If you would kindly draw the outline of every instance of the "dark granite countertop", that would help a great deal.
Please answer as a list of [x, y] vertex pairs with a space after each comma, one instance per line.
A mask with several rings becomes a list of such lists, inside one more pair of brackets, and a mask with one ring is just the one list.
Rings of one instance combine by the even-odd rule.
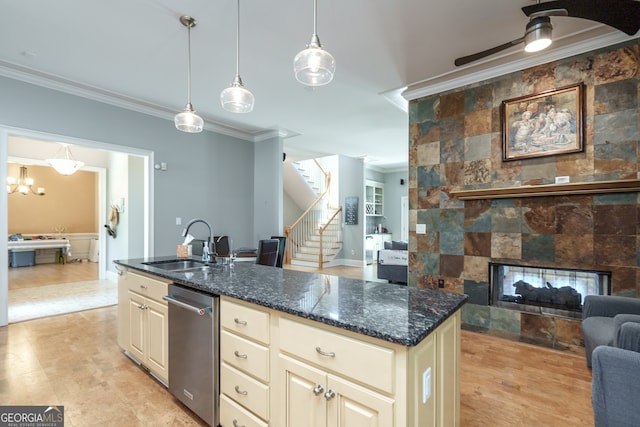
[[414, 346], [419, 343], [465, 303], [469, 299], [466, 295], [415, 288], [399, 285], [350, 279], [328, 275], [303, 272], [259, 265], [252, 262], [236, 262], [233, 267], [217, 264], [210, 269], [184, 272], [173, 272], [160, 269], [143, 263], [172, 259], [176, 257], [158, 257], [149, 259], [115, 260], [116, 264], [171, 280], [176, 283], [212, 294], [228, 296], [276, 310], [391, 342], [407, 346]]

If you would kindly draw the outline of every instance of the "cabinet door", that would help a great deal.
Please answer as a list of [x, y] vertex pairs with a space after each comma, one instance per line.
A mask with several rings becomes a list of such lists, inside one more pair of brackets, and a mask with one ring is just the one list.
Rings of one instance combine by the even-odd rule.
[[394, 400], [359, 386], [336, 376], [328, 375], [327, 387], [329, 393], [333, 392], [334, 396], [329, 400], [327, 410], [328, 426], [345, 427], [394, 427]]
[[144, 318], [145, 313], [143, 308], [145, 303], [145, 298], [130, 291], [128, 292], [129, 298], [129, 334], [128, 351], [142, 363], [144, 360], [146, 333], [146, 326]]
[[153, 371], [167, 382], [168, 378], [168, 307], [152, 300], [146, 299], [145, 303], [147, 308], [145, 309], [146, 315], [148, 342], [145, 362], [147, 363], [147, 367]]
[[439, 327], [436, 337], [437, 359], [437, 377], [436, 384], [438, 397], [437, 402], [438, 426], [458, 426], [460, 423], [459, 415], [460, 411], [459, 407], [460, 403], [459, 394], [459, 365], [460, 343], [460, 312], [455, 313], [449, 320]]
[[326, 402], [324, 396], [326, 389], [326, 374], [322, 371], [282, 355], [279, 356], [281, 375], [284, 375], [284, 391], [285, 395], [281, 405], [284, 405], [285, 423], [285, 427], [325, 427], [327, 422], [326, 413]]

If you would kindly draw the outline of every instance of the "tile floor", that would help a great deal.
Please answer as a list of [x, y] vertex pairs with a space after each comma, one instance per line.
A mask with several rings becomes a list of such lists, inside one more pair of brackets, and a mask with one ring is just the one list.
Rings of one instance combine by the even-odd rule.
[[14, 324], [0, 329], [0, 401], [4, 405], [59, 405], [65, 407], [65, 426], [194, 426], [207, 425], [171, 396], [164, 387], [122, 354], [117, 344], [116, 329], [116, 306], [103, 308]]

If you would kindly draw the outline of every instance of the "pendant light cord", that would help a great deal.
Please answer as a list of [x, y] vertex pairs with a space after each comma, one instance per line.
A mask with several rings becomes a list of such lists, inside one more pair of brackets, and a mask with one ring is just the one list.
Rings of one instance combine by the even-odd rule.
[[192, 24], [188, 24], [190, 25], [187, 25], [188, 31], [188, 80], [187, 78], [188, 86], [188, 105], [191, 106], [191, 64], [190, 33]]
[[314, 0], [314, 26], [313, 35], [316, 36], [317, 36], [317, 0]]
[[240, 43], [239, 39], [240, 33], [240, 0], [237, 0], [237, 5], [236, 36], [236, 75], [239, 76], [239, 55]]

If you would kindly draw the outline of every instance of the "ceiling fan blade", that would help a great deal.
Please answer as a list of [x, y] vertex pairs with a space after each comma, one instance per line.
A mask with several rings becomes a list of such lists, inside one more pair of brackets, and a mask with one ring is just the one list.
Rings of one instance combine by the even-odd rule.
[[457, 66], [461, 66], [481, 59], [488, 56], [492, 55], [516, 45], [521, 44], [524, 40], [524, 38], [520, 38], [510, 42], [497, 46], [493, 48], [482, 51], [474, 54], [462, 57], [455, 60], [454, 63]]
[[640, 29], [640, 2], [635, 0], [555, 0], [524, 7], [522, 9], [525, 15], [530, 16], [534, 14], [540, 15], [546, 11], [550, 11], [560, 9], [564, 9], [568, 12], [568, 16], [580, 18], [602, 23], [610, 26], [624, 32], [629, 35], [635, 35]]

